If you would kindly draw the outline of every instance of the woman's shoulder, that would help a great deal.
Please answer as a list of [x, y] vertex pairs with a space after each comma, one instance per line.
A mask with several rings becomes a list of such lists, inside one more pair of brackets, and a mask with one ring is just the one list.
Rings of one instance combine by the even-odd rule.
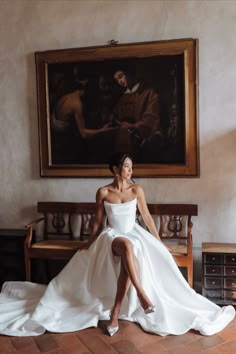
[[98, 189], [96, 194], [98, 195], [96, 196], [105, 197], [107, 195], [111, 187], [111, 184], [110, 184], [103, 186]]
[[135, 184], [132, 185], [133, 190], [135, 190], [137, 192], [144, 190], [143, 189], [141, 185], [135, 183]]
[[134, 193], [136, 197], [139, 197], [142, 193], [143, 195], [144, 191], [141, 185], [137, 184], [133, 184], [131, 188], [132, 188], [133, 192]]

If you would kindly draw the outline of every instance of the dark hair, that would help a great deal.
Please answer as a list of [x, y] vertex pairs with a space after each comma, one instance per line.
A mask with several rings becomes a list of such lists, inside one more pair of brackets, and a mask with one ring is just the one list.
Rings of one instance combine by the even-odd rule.
[[109, 159], [109, 163], [108, 161], [110, 171], [113, 173], [114, 173], [114, 169], [113, 168], [114, 166], [118, 167], [122, 167], [123, 164], [125, 159], [128, 158], [132, 161], [133, 160], [131, 156], [132, 155], [130, 155], [126, 153], [120, 152], [116, 152], [118, 153], [114, 153]]

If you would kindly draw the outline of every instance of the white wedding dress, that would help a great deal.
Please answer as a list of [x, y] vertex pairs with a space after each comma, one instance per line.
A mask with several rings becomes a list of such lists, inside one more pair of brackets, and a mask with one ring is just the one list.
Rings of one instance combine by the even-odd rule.
[[186, 282], [169, 252], [163, 244], [135, 222], [137, 199], [121, 204], [104, 203], [109, 223], [88, 250], [78, 251], [58, 276], [51, 281], [48, 286], [25, 282], [5, 282], [0, 297], [0, 333], [5, 335], [22, 336], [33, 336], [42, 334], [46, 330], [54, 332], [67, 332], [97, 326], [99, 320], [108, 320], [110, 310], [113, 306], [120, 265], [120, 258], [112, 255], [111, 244], [115, 237], [126, 237], [133, 243], [135, 253], [140, 264], [140, 277], [143, 288], [156, 308], [154, 313], [146, 315], [141, 307], [133, 285], [129, 290], [121, 310], [120, 319], [139, 323], [144, 330], [164, 336], [170, 334], [178, 335], [194, 329], [205, 335], [211, 335], [223, 329], [235, 316], [234, 306], [227, 306], [221, 308], [195, 292]]

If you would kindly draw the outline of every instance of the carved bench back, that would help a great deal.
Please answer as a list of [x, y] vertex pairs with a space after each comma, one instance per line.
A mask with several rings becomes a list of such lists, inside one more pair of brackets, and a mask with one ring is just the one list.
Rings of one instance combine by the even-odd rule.
[[[45, 218], [44, 228], [43, 233], [44, 239], [55, 238], [70, 239], [79, 239], [83, 240], [87, 238], [90, 233], [96, 209], [96, 203], [90, 202], [38, 202], [38, 212], [42, 214]], [[194, 204], [154, 204], [148, 203], [148, 206], [150, 213], [153, 217], [161, 238], [183, 240], [187, 238], [192, 225], [191, 216], [198, 216], [198, 207]], [[145, 227], [139, 214], [138, 215], [138, 219], [141, 225]], [[106, 223], [104, 219], [104, 227]]]
[[96, 205], [95, 203], [83, 202], [78, 203], [74, 202], [38, 202], [38, 212], [42, 214], [45, 218], [43, 234], [44, 239], [51, 239], [60, 237], [62, 239], [86, 239], [90, 233], [92, 224], [94, 218]]
[[191, 216], [198, 216], [198, 209], [197, 205], [193, 204], [153, 204], [149, 203], [148, 206], [150, 213], [153, 217], [159, 231], [160, 236], [162, 239], [177, 240], [185, 240], [189, 237], [189, 233], [192, 226]]

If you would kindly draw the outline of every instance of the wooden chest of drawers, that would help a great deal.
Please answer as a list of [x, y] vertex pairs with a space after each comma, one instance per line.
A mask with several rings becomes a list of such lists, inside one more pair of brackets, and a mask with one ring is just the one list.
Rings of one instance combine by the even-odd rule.
[[0, 229], [0, 288], [5, 281], [18, 280], [25, 281], [25, 274], [24, 253], [24, 243], [27, 233], [27, 229]]
[[236, 305], [236, 243], [202, 243], [202, 275], [203, 273], [202, 282], [202, 294], [212, 301], [220, 305], [225, 305], [229, 304]]

